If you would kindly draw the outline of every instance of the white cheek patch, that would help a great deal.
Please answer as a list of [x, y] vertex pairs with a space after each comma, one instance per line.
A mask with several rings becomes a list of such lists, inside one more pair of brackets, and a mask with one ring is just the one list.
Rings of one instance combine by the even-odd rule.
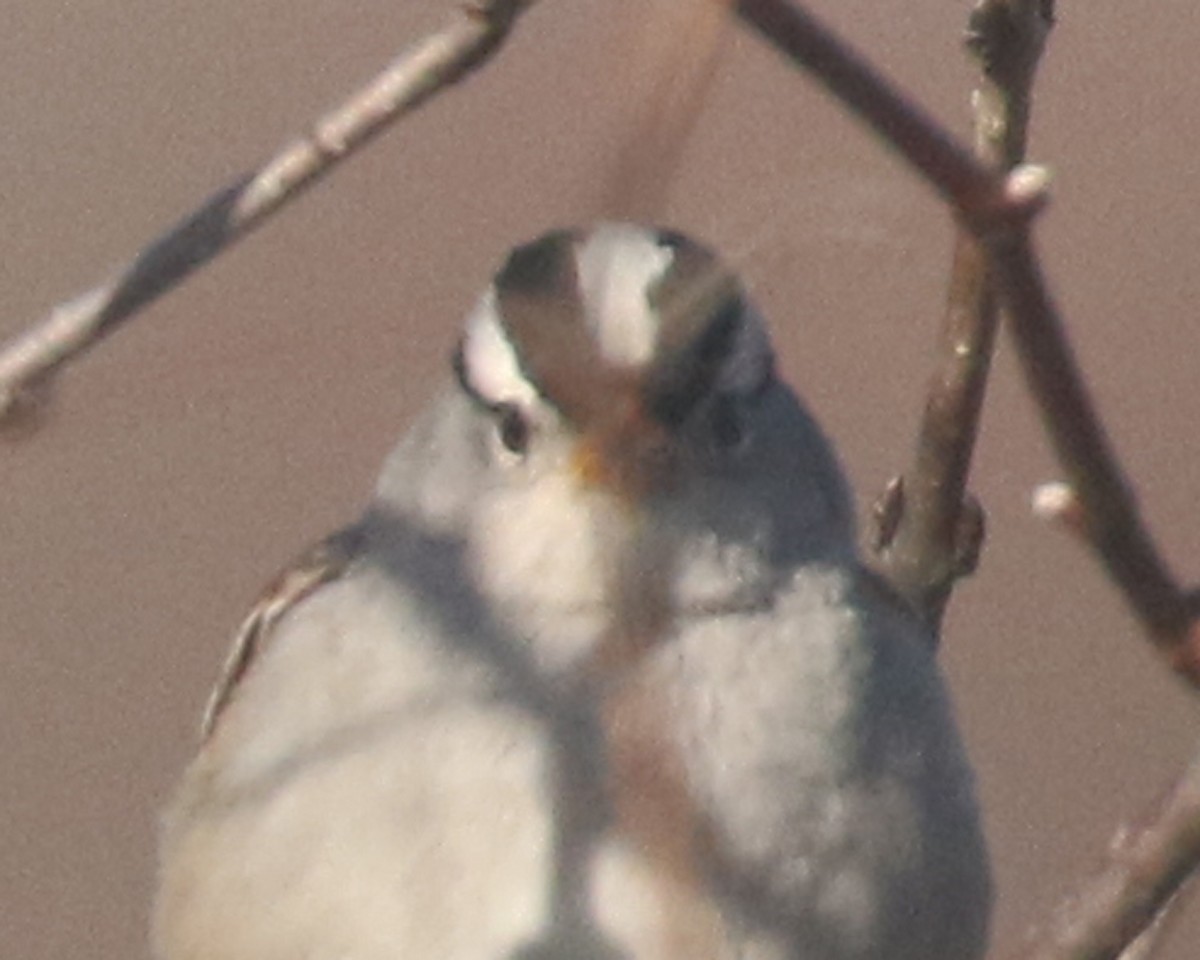
[[470, 386], [489, 404], [513, 403], [524, 409], [531, 409], [537, 401], [537, 392], [522, 372], [515, 352], [499, 322], [494, 288], [489, 287], [468, 318], [462, 348], [463, 367]]
[[605, 360], [616, 366], [641, 366], [652, 359], [659, 333], [659, 318], [650, 305], [647, 294], [652, 285], [670, 269], [674, 256], [673, 249], [660, 243], [655, 233], [639, 227], [622, 224], [603, 224], [594, 229], [578, 249], [577, 260], [581, 299], [588, 313], [587, 320]]

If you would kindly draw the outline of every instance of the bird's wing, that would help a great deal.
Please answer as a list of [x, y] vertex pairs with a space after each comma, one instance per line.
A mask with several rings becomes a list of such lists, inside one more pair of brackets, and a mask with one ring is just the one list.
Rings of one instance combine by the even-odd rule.
[[201, 724], [201, 740], [206, 741], [211, 735], [224, 709], [231, 701], [238, 686], [270, 640], [276, 625], [286, 613], [322, 586], [341, 577], [361, 551], [364, 537], [361, 528], [353, 526], [340, 530], [310, 547], [276, 576], [263, 591], [236, 633], [219, 678], [208, 699]]

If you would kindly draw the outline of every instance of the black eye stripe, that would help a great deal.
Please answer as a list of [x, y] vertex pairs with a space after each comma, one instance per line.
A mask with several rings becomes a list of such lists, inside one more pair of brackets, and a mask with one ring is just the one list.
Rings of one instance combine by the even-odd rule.
[[[578, 237], [573, 231], [554, 231], [512, 250], [495, 279], [496, 289], [513, 294], [522, 293], [540, 295], [553, 291], [563, 294], [571, 294], [575, 289], [573, 270], [573, 249]], [[579, 299], [575, 291], [573, 299]]]
[[670, 428], [678, 426], [702, 398], [714, 389], [719, 374], [736, 341], [741, 318], [741, 300], [731, 298], [720, 305], [710, 317], [697, 338], [680, 350], [666, 353], [647, 374], [645, 380], [645, 395], [647, 406], [655, 417]]

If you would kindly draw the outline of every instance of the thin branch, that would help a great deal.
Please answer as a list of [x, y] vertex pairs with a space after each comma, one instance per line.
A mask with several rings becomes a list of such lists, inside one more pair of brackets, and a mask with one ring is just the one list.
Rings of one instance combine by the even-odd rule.
[[1198, 756], [1141, 829], [1123, 830], [1111, 844], [1105, 865], [1078, 895], [1058, 908], [1050, 924], [1031, 948], [1021, 952], [1022, 960], [1115, 960], [1162, 915], [1200, 864], [1200, 756]]
[[1028, 193], [1013, 194], [1005, 180], [975, 160], [970, 151], [885, 79], [869, 63], [798, 5], [786, 0], [736, 0], [737, 15], [788, 60], [805, 69], [911, 164], [964, 218], [978, 225], [979, 230], [999, 222], [1026, 221], [1041, 207], [1042, 196]]
[[[904, 476], [891, 483], [877, 507], [873, 546], [881, 569], [896, 590], [938, 626], [954, 583], [975, 568], [982, 540], [982, 512], [975, 502], [967, 498], [967, 480], [976, 439], [999, 316], [993, 286], [989, 281], [987, 254], [970, 230], [960, 223], [957, 231], [946, 313], [940, 334], [935, 371], [930, 381], [913, 460]], [[1053, 21], [1047, 0], [979, 0], [971, 15], [966, 44], [981, 64], [980, 82], [972, 96], [976, 157], [991, 170], [1009, 171], [1024, 160], [1034, 74]]]
[[[1200, 594], [1187, 594], [1174, 582], [1139, 517], [1134, 498], [1113, 453], [1077, 367], [1060, 318], [1043, 279], [1028, 227], [1044, 196], [1045, 176], [1038, 168], [1020, 167], [1004, 175], [990, 172], [890, 88], [828, 32], [784, 0], [739, 0], [738, 12], [789, 58], [818, 74], [824, 84], [890, 142], [922, 175], [955, 204], [963, 222], [987, 251], [991, 271], [1027, 379], [1068, 479], [1066, 505], [1059, 513], [1084, 534], [1174, 670], [1196, 689], [1200, 683]], [[1200, 759], [1196, 760], [1148, 827], [1114, 847], [1107, 868], [1059, 917], [1044, 941], [1032, 953], [1034, 960], [1100, 960], [1118, 957], [1161, 915], [1182, 885], [1200, 867]]]
[[1004, 300], [1008, 325], [1019, 359], [1079, 509], [1079, 528], [1173, 670], [1195, 688], [1200, 688], [1200, 621], [1196, 599], [1179, 588], [1140, 518], [1134, 495], [1116, 460], [1075, 361], [1060, 318], [1046, 287], [1031, 239], [1025, 231], [992, 234], [986, 240], [996, 281]]
[[1165, 903], [1158, 907], [1155, 915], [1148, 925], [1119, 953], [1119, 960], [1150, 960], [1157, 955], [1179, 916], [1178, 908], [1191, 888], [1192, 880], [1188, 878]]
[[1194, 597], [1176, 585], [1142, 522], [1128, 485], [1097, 416], [1033, 252], [1027, 226], [1045, 199], [1045, 172], [1023, 165], [1006, 174], [991, 171], [894, 89], [849, 48], [789, 0], [737, 0], [738, 15], [795, 64], [813, 72], [838, 98], [892, 144], [926, 180], [954, 204], [963, 222], [988, 250], [992, 274], [1027, 378], [1068, 479], [1086, 517], [1089, 537], [1105, 566], [1169, 663], [1193, 688], [1200, 689], [1200, 607]]
[[51, 374], [116, 329], [122, 323], [242, 237], [393, 122], [483, 65], [500, 48], [514, 22], [535, 0], [469, 0], [445, 27], [411, 48], [337, 108], [317, 120], [309, 133], [290, 143], [264, 165], [224, 189], [150, 245], [112, 279], [53, 310], [49, 316], [0, 349], [0, 420], [10, 416], [28, 421], [29, 406], [46, 390]]

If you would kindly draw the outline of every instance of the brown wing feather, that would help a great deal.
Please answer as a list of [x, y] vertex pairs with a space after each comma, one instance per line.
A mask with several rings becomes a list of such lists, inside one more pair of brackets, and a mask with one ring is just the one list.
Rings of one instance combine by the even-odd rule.
[[237, 687], [270, 640], [273, 628], [286, 613], [320, 587], [340, 577], [361, 552], [363, 537], [360, 527], [349, 527], [330, 536], [311, 547], [288, 566], [266, 587], [236, 633], [220, 677], [208, 700], [201, 725], [201, 739], [206, 741], [210, 737], [222, 712], [232, 699]]

